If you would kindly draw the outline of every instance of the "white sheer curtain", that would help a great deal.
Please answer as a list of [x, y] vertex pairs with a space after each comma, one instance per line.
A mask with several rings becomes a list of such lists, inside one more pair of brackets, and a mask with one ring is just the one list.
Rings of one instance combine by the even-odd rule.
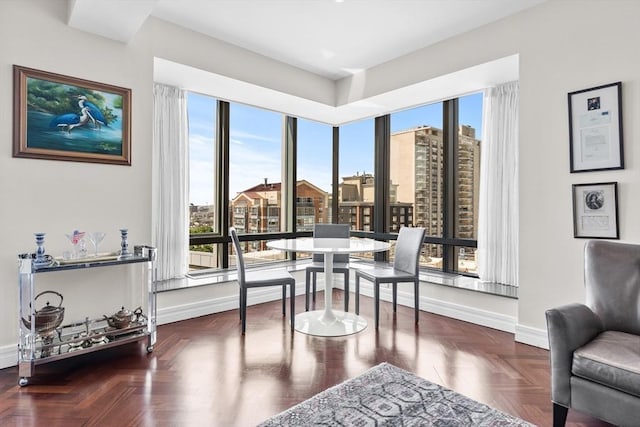
[[152, 191], [152, 225], [153, 229], [152, 242], [158, 248], [157, 269], [157, 280], [164, 280], [184, 277], [188, 270], [188, 237], [189, 233], [188, 208], [188, 125], [185, 93], [181, 89], [155, 83], [154, 90], [153, 174]]
[[484, 116], [481, 160], [478, 241], [478, 274], [482, 281], [514, 285], [518, 286], [518, 222], [519, 218], [518, 195], [518, 143], [519, 89], [518, 82], [512, 82], [487, 89], [484, 96]]

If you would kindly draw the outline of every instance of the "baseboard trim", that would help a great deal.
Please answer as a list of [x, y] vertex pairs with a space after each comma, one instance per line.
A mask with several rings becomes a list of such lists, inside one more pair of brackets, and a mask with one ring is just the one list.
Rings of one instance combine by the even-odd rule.
[[[11, 367], [17, 365], [18, 349], [17, 343], [13, 345], [7, 345], [0, 347], [0, 368], [6, 368]], [[16, 379], [17, 382], [17, 376]]]
[[[420, 310], [491, 328], [507, 332], [514, 333], [517, 320], [515, 317], [496, 313], [476, 308], [453, 303], [423, 296], [420, 296], [419, 306]], [[413, 292], [408, 292], [398, 289], [397, 304], [409, 307], [414, 307], [414, 302]], [[370, 283], [361, 283], [360, 290], [361, 295], [373, 297], [373, 287]], [[380, 298], [385, 301], [392, 302], [391, 288], [380, 288]]]
[[[238, 309], [239, 305], [239, 300], [237, 295], [231, 296], [220, 297], [181, 305], [158, 309], [156, 319], [158, 325], [165, 324], [188, 319], [230, 310]], [[279, 300], [282, 296], [280, 287], [266, 287], [262, 288], [251, 289], [248, 293], [248, 299], [247, 304], [252, 305]], [[304, 293], [304, 284], [296, 286], [295, 294], [299, 295]]]
[[[422, 296], [420, 300], [420, 309], [432, 313], [512, 333], [516, 332], [516, 317], [504, 315], [488, 311]], [[238, 308], [238, 301], [236, 296], [211, 299], [158, 310], [157, 320], [158, 324], [164, 324]], [[249, 305], [258, 304], [281, 299], [280, 289], [272, 288], [252, 290], [249, 294]], [[413, 294], [398, 290], [398, 304], [413, 308]], [[361, 295], [373, 297], [373, 287], [369, 284], [361, 283]], [[385, 301], [392, 301], [391, 289], [382, 288], [380, 298]], [[297, 289], [296, 294], [303, 293], [304, 289]], [[323, 289], [322, 285], [318, 283], [318, 291]]]
[[545, 349], [549, 350], [549, 346], [548, 335], [546, 329], [533, 328], [528, 326], [520, 325], [516, 325], [515, 337], [515, 341], [526, 344]]

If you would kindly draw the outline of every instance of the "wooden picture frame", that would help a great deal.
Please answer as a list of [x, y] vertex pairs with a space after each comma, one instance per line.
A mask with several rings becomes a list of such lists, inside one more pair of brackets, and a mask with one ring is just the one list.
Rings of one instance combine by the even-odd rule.
[[115, 86], [14, 65], [14, 110], [13, 157], [17, 157], [127, 165], [131, 165], [131, 90]]
[[570, 173], [603, 170], [624, 169], [623, 144], [622, 107], [622, 82], [618, 82], [568, 93], [570, 153]]
[[604, 182], [606, 183], [583, 184], [575, 184], [572, 186], [574, 232], [574, 238], [619, 239], [619, 229], [617, 195], [617, 182]]

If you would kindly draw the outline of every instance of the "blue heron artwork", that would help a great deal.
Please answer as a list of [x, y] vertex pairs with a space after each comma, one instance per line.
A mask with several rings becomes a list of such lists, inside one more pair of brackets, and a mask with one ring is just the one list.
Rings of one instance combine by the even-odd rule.
[[129, 164], [129, 112], [130, 90], [68, 77], [17, 67], [20, 85], [20, 93], [16, 92], [19, 97], [20, 109], [24, 109], [20, 126], [19, 144], [14, 141], [14, 156], [110, 163]]

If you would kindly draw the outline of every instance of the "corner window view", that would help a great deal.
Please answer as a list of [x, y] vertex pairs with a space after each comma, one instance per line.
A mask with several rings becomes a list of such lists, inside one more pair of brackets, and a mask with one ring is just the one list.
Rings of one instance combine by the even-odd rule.
[[[236, 103], [229, 103], [229, 197], [228, 222], [241, 236], [257, 235], [241, 241], [247, 265], [286, 259], [286, 253], [267, 248], [268, 233], [290, 232], [282, 213], [287, 212], [283, 176], [294, 167], [296, 172], [295, 232], [312, 232], [314, 224], [331, 223], [349, 224], [351, 231], [370, 233], [396, 233], [404, 226], [426, 228], [426, 240], [420, 258], [421, 267], [470, 274], [477, 274], [476, 243], [477, 235], [482, 123], [482, 92], [455, 99], [456, 135], [450, 135], [444, 125], [445, 101], [390, 113], [388, 203], [388, 223], [385, 230], [374, 230], [376, 206], [375, 193], [374, 154], [375, 129], [373, 118], [338, 126], [339, 153], [333, 153], [333, 126], [303, 119], [296, 119], [295, 134], [296, 156], [294, 165], [283, 164], [286, 147], [284, 114]], [[217, 104], [216, 98], [190, 93], [188, 99], [190, 155], [190, 235], [221, 236], [221, 212], [217, 212], [214, 201], [218, 199], [215, 168], [217, 164], [215, 143]], [[190, 244], [190, 270], [223, 268], [221, 257], [223, 243]], [[338, 199], [333, 201], [332, 178], [334, 173], [338, 174]], [[446, 238], [461, 240], [465, 245], [452, 246], [439, 241]], [[228, 247], [228, 266], [234, 266], [233, 250]], [[332, 171], [334, 156], [338, 156], [338, 171]], [[337, 218], [333, 218], [333, 203], [337, 203]], [[394, 259], [393, 245], [388, 258]]]

